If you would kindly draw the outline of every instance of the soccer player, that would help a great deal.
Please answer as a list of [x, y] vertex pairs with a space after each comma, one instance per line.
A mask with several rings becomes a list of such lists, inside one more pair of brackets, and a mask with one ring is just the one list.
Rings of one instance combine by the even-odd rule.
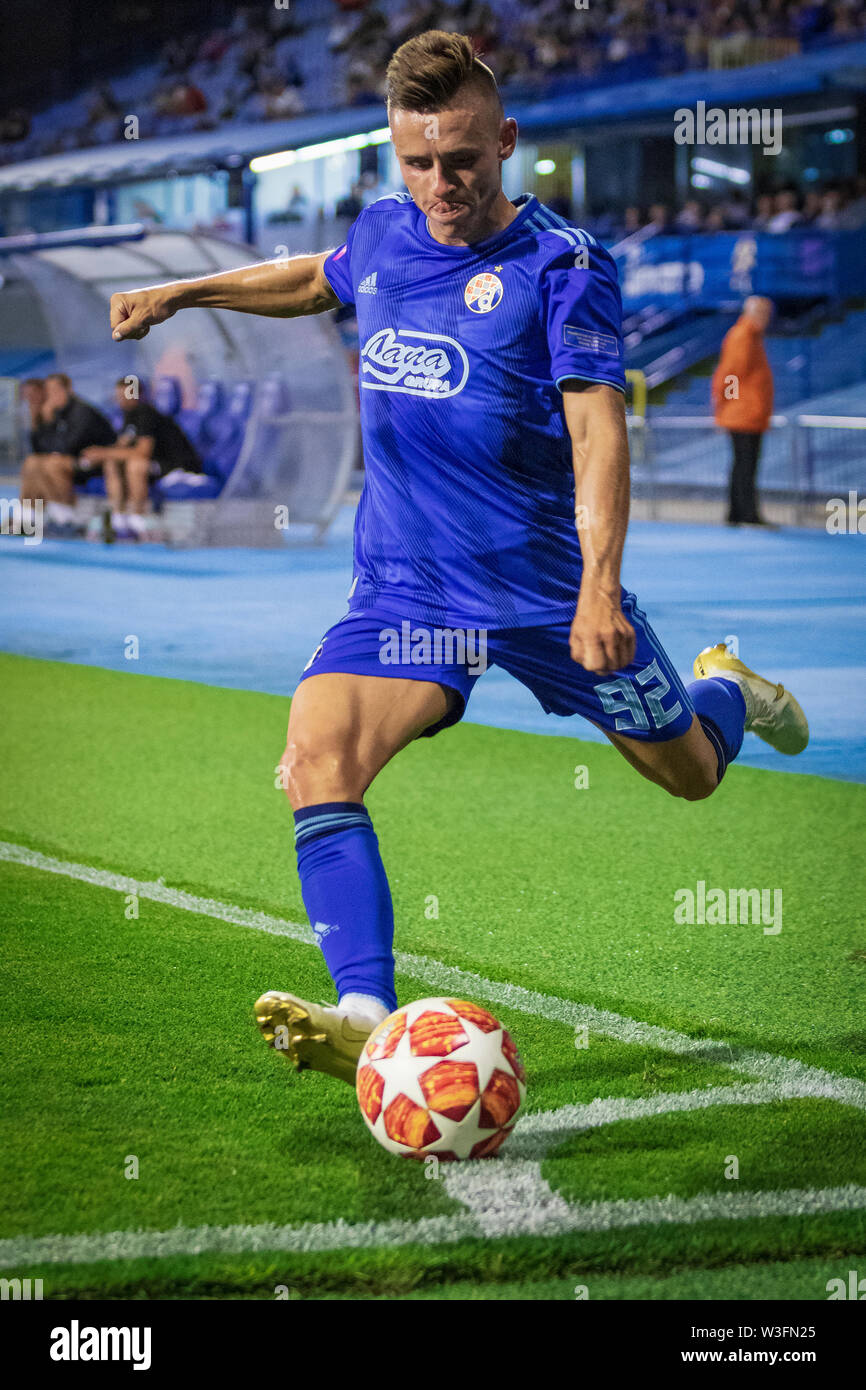
[[696, 802], [714, 792], [749, 729], [785, 753], [798, 753], [809, 740], [805, 716], [789, 692], [750, 671], [720, 644], [703, 651], [694, 665], [698, 680], [686, 689], [633, 594], [620, 585], [620, 565], [630, 505], [620, 293], [613, 259], [594, 239], [525, 193], [512, 203], [502, 191], [501, 165], [516, 149], [517, 123], [504, 115], [494, 76], [463, 35], [431, 30], [398, 47], [387, 71], [389, 129], [408, 191], [386, 195], [365, 208], [335, 251], [114, 295], [110, 315], [115, 338], [137, 338], [184, 306], [199, 305], [290, 317], [355, 302], [359, 326], [361, 403], [366, 479], [356, 519], [354, 569], [347, 614], [326, 632], [307, 664], [292, 702], [283, 767], [292, 808], [303, 901], [338, 992], [337, 1006], [321, 1006], [284, 992], [267, 993], [255, 1007], [265, 1037], [299, 1069], [314, 1068], [353, 1082], [356, 1062], [369, 1032], [395, 1007], [392, 901], [364, 794], [380, 770], [412, 739], [436, 735], [460, 720], [482, 667], [496, 663], [527, 685], [548, 713], [580, 714], [600, 728], [639, 773], [675, 796]]

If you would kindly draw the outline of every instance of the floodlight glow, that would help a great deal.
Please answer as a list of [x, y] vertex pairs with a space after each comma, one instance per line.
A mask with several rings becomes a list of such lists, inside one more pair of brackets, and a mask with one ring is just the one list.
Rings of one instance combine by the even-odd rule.
[[340, 138], [261, 156], [252, 159], [249, 166], [252, 172], [259, 173], [270, 171], [302, 162], [306, 162], [341, 153], [387, 142], [390, 138], [390, 131], [387, 126], [376, 130]]
[[750, 175], [748, 171], [713, 160], [702, 157], [694, 157], [691, 162], [692, 169], [700, 173], [741, 185], [750, 183]]

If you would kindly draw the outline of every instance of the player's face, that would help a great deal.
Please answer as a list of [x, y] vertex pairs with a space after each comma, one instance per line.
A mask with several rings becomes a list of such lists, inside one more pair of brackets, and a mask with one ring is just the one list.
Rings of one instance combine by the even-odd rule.
[[512, 120], [499, 121], [498, 113], [481, 99], [470, 99], [431, 115], [394, 109], [390, 114], [391, 136], [406, 186], [417, 206], [426, 214], [437, 240], [457, 242], [472, 241], [484, 234], [492, 206], [502, 194], [501, 161], [512, 154], [516, 138], [516, 123]]

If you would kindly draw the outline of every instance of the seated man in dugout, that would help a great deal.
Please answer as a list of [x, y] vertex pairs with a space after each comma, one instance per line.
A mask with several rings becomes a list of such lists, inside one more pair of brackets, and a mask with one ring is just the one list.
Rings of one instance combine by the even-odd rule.
[[41, 498], [46, 504], [47, 533], [59, 536], [77, 535], [80, 529], [76, 523], [75, 488], [99, 473], [99, 467], [81, 458], [88, 446], [108, 443], [115, 437], [112, 425], [102, 413], [74, 393], [69, 377], [63, 373], [53, 373], [45, 378], [41, 403], [36, 388], [32, 391], [31, 418], [31, 455], [26, 459], [22, 474], [22, 500], [33, 502]]
[[[203, 461], [174, 418], [159, 411], [145, 399], [144, 383], [137, 382], [135, 393], [130, 392], [130, 378], [118, 378], [115, 387], [115, 398], [124, 416], [120, 430], [112, 445], [91, 446], [85, 451], [84, 462], [102, 468], [110, 511], [110, 533], [116, 540], [152, 540], [160, 537], [159, 523], [150, 510], [150, 487], [166, 476], [201, 475]], [[98, 533], [100, 523], [96, 521], [93, 534]]]
[[20, 395], [29, 412], [28, 448], [20, 469], [20, 496], [23, 514], [29, 515], [37, 502], [43, 503], [46, 495], [43, 480], [43, 458], [52, 451], [51, 413], [46, 404], [45, 382], [40, 378], [32, 377], [21, 382], [19, 389]]

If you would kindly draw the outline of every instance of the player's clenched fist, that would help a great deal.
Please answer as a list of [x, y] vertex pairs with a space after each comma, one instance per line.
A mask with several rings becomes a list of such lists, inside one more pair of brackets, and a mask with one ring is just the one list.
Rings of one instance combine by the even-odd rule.
[[112, 294], [110, 302], [110, 320], [112, 336], [115, 340], [140, 339], [146, 336], [151, 326], [161, 324], [175, 313], [177, 305], [173, 303], [169, 293], [170, 286], [138, 289]]
[[634, 659], [636, 644], [635, 630], [623, 613], [618, 599], [582, 588], [570, 635], [570, 652], [573, 660], [594, 674], [608, 675], [628, 667]]

